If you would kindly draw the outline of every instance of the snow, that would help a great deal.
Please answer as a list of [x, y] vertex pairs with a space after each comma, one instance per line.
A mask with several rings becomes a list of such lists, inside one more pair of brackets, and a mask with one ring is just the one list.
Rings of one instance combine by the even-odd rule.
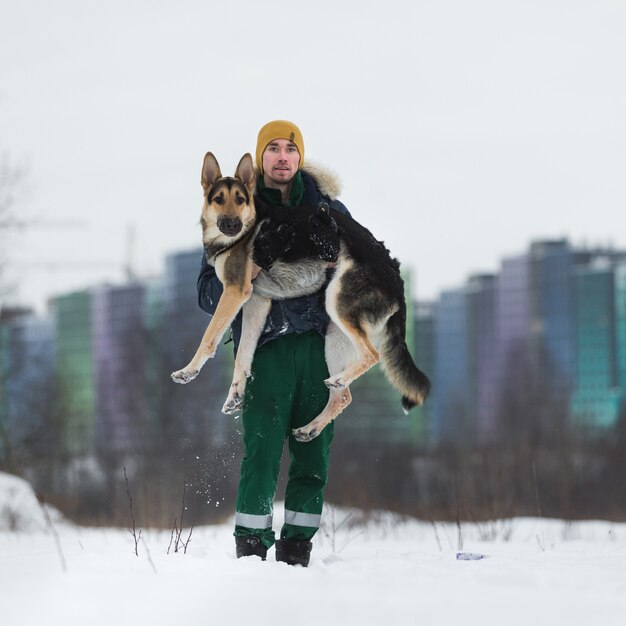
[[[199, 624], [357, 624], [490, 625], [595, 624], [603, 626], [623, 624], [626, 607], [626, 524], [521, 518], [481, 524], [448, 524], [417, 521], [388, 513], [369, 514], [327, 506], [324, 527], [316, 537], [310, 568], [291, 567], [273, 560], [273, 550], [265, 563], [255, 558], [235, 559], [231, 519], [221, 525], [194, 528], [187, 551], [167, 554], [172, 532], [143, 529], [136, 556], [133, 536], [125, 529], [79, 527], [53, 514], [49, 523], [26, 482], [0, 473], [0, 509], [19, 509], [22, 526], [0, 524], [0, 623], [4, 626], [39, 626], [43, 623], [88, 626]], [[456, 560], [457, 551], [487, 555], [482, 561]], [[283, 511], [277, 506], [276, 519]]]

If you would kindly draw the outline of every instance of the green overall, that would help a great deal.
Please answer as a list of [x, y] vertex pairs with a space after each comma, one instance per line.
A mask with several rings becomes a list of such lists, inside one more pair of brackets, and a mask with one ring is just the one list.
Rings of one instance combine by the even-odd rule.
[[314, 330], [301, 334], [291, 333], [270, 341], [257, 349], [252, 366], [252, 376], [247, 383], [242, 414], [244, 447], [236, 509], [235, 536], [254, 535], [260, 537], [266, 547], [271, 547], [276, 539], [272, 526], [273, 505], [285, 439], [287, 439], [291, 459], [285, 496], [285, 521], [280, 534], [281, 539], [310, 540], [319, 528], [323, 504], [323, 491], [326, 484], [334, 424], [329, 424], [316, 439], [305, 443], [297, 442], [290, 431], [305, 425], [320, 413], [326, 405], [329, 393], [323, 381], [328, 375], [324, 352], [324, 338]]

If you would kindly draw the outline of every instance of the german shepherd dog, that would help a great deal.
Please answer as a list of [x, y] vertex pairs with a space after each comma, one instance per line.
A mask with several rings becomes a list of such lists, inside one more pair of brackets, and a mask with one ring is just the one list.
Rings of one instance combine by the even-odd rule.
[[[216, 159], [210, 151], [204, 158], [201, 177], [204, 199], [201, 221], [205, 254], [223, 285], [223, 293], [194, 357], [184, 369], [171, 373], [175, 382], [183, 384], [194, 379], [206, 361], [214, 356], [219, 342], [239, 311], [243, 307], [242, 337], [236, 357], [233, 380], [222, 412], [233, 413], [242, 407], [246, 379], [250, 377], [254, 353], [273, 299], [283, 299], [316, 293], [327, 283], [327, 268], [334, 266], [334, 272], [325, 290], [326, 311], [331, 319], [325, 339], [325, 354], [330, 376], [325, 382], [330, 391], [328, 403], [322, 412], [306, 426], [293, 430], [294, 438], [303, 442], [311, 440], [352, 401], [348, 385], [381, 360], [388, 381], [402, 394], [402, 406], [405, 412], [424, 401], [430, 390], [430, 381], [414, 363], [405, 344], [406, 307], [398, 260], [392, 259], [382, 242], [377, 241], [370, 232], [348, 216], [328, 208], [337, 225], [340, 248], [336, 263], [322, 260], [312, 244], [309, 217], [319, 211], [318, 207], [290, 209], [254, 205], [256, 175], [250, 153], [243, 156], [233, 177], [223, 177]], [[270, 219], [293, 228], [294, 239], [288, 252], [267, 270], [263, 270], [252, 280], [254, 241], [263, 223]]]

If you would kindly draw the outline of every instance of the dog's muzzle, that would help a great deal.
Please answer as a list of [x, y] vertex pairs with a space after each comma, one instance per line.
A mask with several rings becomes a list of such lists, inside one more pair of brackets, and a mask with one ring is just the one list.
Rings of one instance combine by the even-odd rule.
[[236, 235], [242, 230], [243, 224], [240, 218], [223, 217], [217, 220], [217, 225], [220, 231], [227, 236], [231, 237]]

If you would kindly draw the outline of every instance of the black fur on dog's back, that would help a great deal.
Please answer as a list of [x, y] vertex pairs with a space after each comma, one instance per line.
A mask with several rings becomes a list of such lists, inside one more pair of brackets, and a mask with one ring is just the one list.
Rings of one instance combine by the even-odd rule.
[[[327, 209], [337, 224], [339, 237], [346, 245], [352, 258], [358, 263], [373, 267], [378, 283], [386, 283], [393, 277], [390, 286], [394, 291], [403, 285], [399, 272], [400, 264], [398, 260], [392, 257], [383, 242], [377, 240], [370, 231], [349, 216], [334, 209]], [[311, 240], [309, 218], [318, 214], [320, 208], [307, 206], [297, 207], [269, 206], [256, 199], [257, 221], [268, 217], [276, 228], [281, 224], [286, 224], [293, 228], [294, 234], [291, 247], [281, 258], [286, 262], [293, 262], [318, 256], [318, 251]]]
[[[406, 305], [403, 281], [400, 274], [400, 262], [393, 258], [383, 242], [377, 240], [370, 231], [348, 216], [331, 208], [329, 213], [335, 220], [343, 254], [347, 254], [351, 261], [350, 266], [341, 277], [341, 288], [338, 295], [337, 307], [343, 318], [355, 328], [361, 328], [364, 322], [374, 324], [388, 317], [380, 347], [383, 369], [391, 384], [403, 394], [402, 403], [403, 409], [407, 411], [424, 401], [430, 391], [430, 382], [427, 377], [415, 364], [407, 348], [405, 339], [406, 325]], [[257, 210], [258, 219], [270, 218], [275, 226], [286, 224], [293, 228], [294, 234], [290, 249], [283, 255], [282, 261], [292, 263], [318, 257], [318, 251], [311, 241], [309, 219], [320, 210], [316, 207], [271, 207], [262, 204]]]
[[[370, 299], [372, 285], [383, 292], [384, 298], [375, 298], [382, 303], [394, 302], [405, 306], [404, 291], [404, 284], [400, 275], [400, 262], [392, 257], [383, 242], [377, 240], [368, 229], [364, 227], [349, 216], [331, 208], [329, 212], [337, 224], [339, 238], [352, 259], [361, 271], [354, 273], [350, 291], [357, 297]], [[311, 258], [318, 258], [318, 251], [311, 240], [309, 219], [320, 211], [317, 207], [272, 207], [257, 203], [257, 219], [270, 218], [274, 228], [283, 223], [289, 225], [294, 231], [291, 247], [281, 258], [284, 262], [291, 263]]]

